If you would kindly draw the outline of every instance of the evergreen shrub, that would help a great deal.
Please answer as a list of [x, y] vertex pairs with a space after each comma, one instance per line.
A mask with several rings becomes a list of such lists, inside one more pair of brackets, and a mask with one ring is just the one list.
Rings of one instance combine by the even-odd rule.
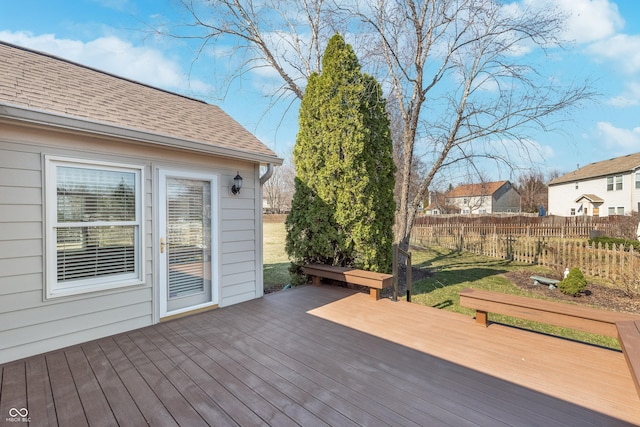
[[575, 296], [579, 296], [582, 291], [586, 288], [587, 282], [583, 274], [579, 268], [575, 267], [570, 270], [570, 271], [566, 278], [558, 283], [558, 289], [562, 292], [567, 295]]

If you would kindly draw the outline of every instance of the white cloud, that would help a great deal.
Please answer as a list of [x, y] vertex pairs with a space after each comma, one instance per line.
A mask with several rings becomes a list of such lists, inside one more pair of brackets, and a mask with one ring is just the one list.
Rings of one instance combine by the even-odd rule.
[[627, 82], [624, 93], [614, 97], [607, 100], [607, 104], [619, 108], [623, 108], [636, 106], [640, 105], [640, 82]]
[[[564, 40], [573, 41], [579, 43], [587, 43], [607, 38], [612, 36], [624, 26], [624, 20], [620, 15], [616, 4], [609, 0], [552, 0], [550, 4], [558, 8], [569, 16], [568, 17], [563, 35]], [[540, 0], [524, 0], [529, 4], [540, 3]]]
[[602, 60], [614, 61], [619, 69], [626, 73], [631, 74], [640, 72], [640, 35], [633, 35], [619, 34], [608, 39], [597, 42], [593, 44], [588, 48], [588, 52], [594, 54]]
[[127, 78], [157, 87], [182, 93], [204, 94], [211, 90], [209, 85], [197, 79], [190, 80], [188, 76], [183, 70], [179, 62], [168, 58], [159, 50], [143, 46], [135, 46], [130, 42], [114, 36], [101, 37], [87, 42], [77, 40], [57, 38], [54, 34], [35, 35], [29, 32], [18, 32], [0, 31], [0, 39], [10, 43], [41, 51]]
[[614, 150], [626, 153], [635, 152], [640, 144], [640, 127], [638, 127], [631, 129], [618, 128], [609, 122], [597, 122], [597, 131], [598, 137], [602, 138], [603, 142], [610, 150]]

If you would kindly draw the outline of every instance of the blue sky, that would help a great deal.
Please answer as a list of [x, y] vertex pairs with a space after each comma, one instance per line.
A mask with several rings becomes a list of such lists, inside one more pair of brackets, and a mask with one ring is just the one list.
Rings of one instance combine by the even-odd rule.
[[[283, 107], [268, 109], [271, 100], [264, 93], [265, 76], [257, 73], [248, 73], [228, 86], [226, 70], [227, 62], [206, 53], [195, 62], [194, 46], [184, 41], [159, 38], [146, 31], [149, 24], [184, 21], [183, 10], [176, 0], [28, 0], [14, 1], [2, 0], [0, 4], [0, 40], [47, 52], [158, 87], [199, 98], [220, 106], [281, 156], [287, 158], [294, 144], [297, 127], [297, 102], [283, 118]], [[571, 14], [564, 37], [571, 41], [563, 51], [552, 51], [543, 71], [551, 77], [565, 80], [587, 78], [593, 80], [595, 90], [602, 95], [596, 100], [573, 111], [563, 124], [561, 132], [548, 132], [535, 135], [535, 143], [540, 147], [542, 171], [557, 170], [564, 173], [589, 163], [640, 151], [640, 0], [554, 0], [557, 5]], [[514, 0], [514, 4], [541, 0]], [[512, 179], [498, 174], [494, 179]]]

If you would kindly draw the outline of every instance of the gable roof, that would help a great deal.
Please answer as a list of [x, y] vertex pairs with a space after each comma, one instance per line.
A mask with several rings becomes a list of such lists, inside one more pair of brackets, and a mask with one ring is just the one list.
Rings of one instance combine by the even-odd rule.
[[446, 197], [450, 198], [459, 197], [486, 196], [493, 195], [496, 191], [509, 182], [510, 181], [503, 181], [491, 182], [476, 184], [465, 184], [459, 185], [452, 190], [447, 193]]
[[604, 199], [594, 194], [583, 194], [575, 201], [576, 203], [583, 199], [585, 199], [590, 202], [593, 203], [604, 203]]
[[217, 106], [198, 100], [156, 88], [47, 54], [16, 46], [0, 41], [0, 117], [72, 128], [103, 134], [108, 134], [231, 157], [257, 161], [282, 163], [275, 153]]
[[639, 153], [631, 154], [598, 162], [593, 163], [568, 173], [549, 182], [549, 185], [554, 185], [607, 176], [615, 174], [628, 173], [632, 172], [640, 167], [640, 151]]

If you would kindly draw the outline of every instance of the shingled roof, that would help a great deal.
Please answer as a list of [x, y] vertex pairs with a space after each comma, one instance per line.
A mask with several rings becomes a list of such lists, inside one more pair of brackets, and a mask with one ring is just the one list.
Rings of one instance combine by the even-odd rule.
[[628, 173], [632, 172], [640, 167], [640, 153], [631, 154], [598, 162], [592, 163], [555, 179], [550, 181], [548, 185], [553, 185], [590, 179], [618, 174]]
[[463, 197], [484, 196], [488, 196], [492, 195], [500, 188], [509, 181], [505, 181], [489, 182], [485, 183], [473, 184], [465, 184], [459, 185], [452, 190], [446, 193], [446, 197], [450, 198]]
[[111, 129], [117, 128], [132, 132], [130, 138], [135, 140], [137, 135], [146, 135], [149, 142], [163, 141], [166, 146], [186, 142], [188, 147], [240, 158], [281, 163], [276, 154], [217, 106], [191, 98], [156, 88], [47, 54], [0, 42], [0, 117], [19, 118], [31, 117], [27, 113], [54, 115], [62, 120], [98, 124]]

